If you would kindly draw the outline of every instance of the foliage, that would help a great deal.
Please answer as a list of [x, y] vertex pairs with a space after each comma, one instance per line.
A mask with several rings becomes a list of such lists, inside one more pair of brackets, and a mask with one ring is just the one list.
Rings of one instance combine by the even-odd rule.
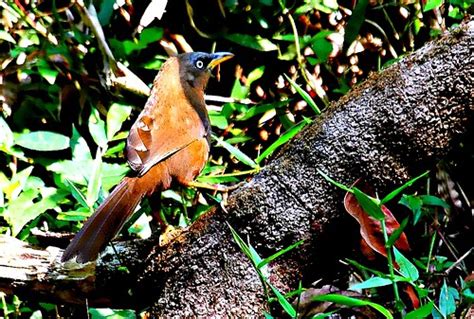
[[[0, 2], [2, 14], [0, 42], [0, 232], [35, 243], [39, 241], [30, 232], [35, 227], [53, 231], [75, 231], [129, 170], [123, 155], [128, 130], [145, 102], [145, 96], [156, 72], [169, 53], [193, 49], [210, 51], [215, 48], [236, 53], [235, 64], [222, 65], [222, 82], [211, 80], [208, 93], [226, 96], [222, 105], [210, 107], [210, 115], [215, 141], [210, 160], [197, 181], [208, 183], [236, 183], [257, 172], [278, 149], [296, 135], [333, 100], [341, 96], [371, 71], [375, 71], [416, 48], [449, 26], [455, 25], [472, 9], [470, 1], [418, 1], [402, 4], [361, 1], [355, 3], [335, 0], [275, 1], [264, 0], [216, 1], [213, 6], [201, 6], [197, 1], [169, 2], [165, 10], [162, 1], [139, 2], [91, 1], [8, 1]], [[218, 191], [168, 190], [162, 194], [162, 218], [172, 224], [186, 226], [226, 196]], [[422, 219], [428, 210], [440, 205], [435, 197], [406, 195], [402, 203], [414, 210], [414, 223]], [[11, 312], [28, 314], [28, 307], [20, 309], [19, 301], [4, 301], [5, 317]], [[131, 227], [133, 235], [144, 236], [149, 233], [148, 219], [141, 217], [139, 227]], [[457, 299], [448, 285], [444, 293], [448, 301]], [[149, 206], [145, 200], [138, 214], [150, 213]], [[442, 316], [451, 311], [450, 305], [438, 306]], [[41, 306], [40, 312], [54, 311], [54, 307]], [[444, 267], [440, 256], [436, 256], [437, 266]]]

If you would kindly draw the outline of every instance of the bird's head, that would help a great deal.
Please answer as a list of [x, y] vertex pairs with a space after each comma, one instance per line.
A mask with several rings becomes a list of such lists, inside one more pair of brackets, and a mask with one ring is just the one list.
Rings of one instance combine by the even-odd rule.
[[226, 52], [209, 53], [199, 52], [194, 52], [192, 53], [186, 53], [178, 55], [180, 77], [184, 85], [188, 85], [193, 89], [204, 90], [210, 77], [213, 68], [234, 56], [232, 53]]

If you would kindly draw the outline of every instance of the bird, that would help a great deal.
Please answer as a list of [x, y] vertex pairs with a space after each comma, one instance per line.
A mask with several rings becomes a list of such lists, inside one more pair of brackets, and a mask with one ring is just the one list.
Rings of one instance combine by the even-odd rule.
[[79, 263], [94, 261], [109, 242], [116, 236], [143, 198], [167, 189], [174, 183], [185, 186], [190, 185], [206, 164], [209, 155], [211, 126], [204, 97], [204, 92], [213, 70], [219, 64], [233, 57], [233, 53], [225, 52], [210, 53], [200, 52], [182, 53], [168, 58], [161, 68], [154, 80], [150, 95], [143, 109], [130, 129], [125, 150], [127, 161], [132, 170], [132, 175], [124, 177], [109, 195], [89, 218], [64, 251], [61, 260], [65, 262], [74, 258]]

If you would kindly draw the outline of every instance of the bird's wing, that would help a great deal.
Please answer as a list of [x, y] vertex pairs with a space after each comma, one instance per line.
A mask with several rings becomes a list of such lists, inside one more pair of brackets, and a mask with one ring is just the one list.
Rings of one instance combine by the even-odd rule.
[[169, 107], [156, 109], [150, 114], [146, 111], [142, 113], [132, 127], [127, 140], [127, 159], [129, 164], [140, 176], [144, 174], [153, 166], [179, 151], [198, 139], [206, 136], [207, 132], [199, 116], [190, 105], [183, 106], [182, 105], [175, 107]]

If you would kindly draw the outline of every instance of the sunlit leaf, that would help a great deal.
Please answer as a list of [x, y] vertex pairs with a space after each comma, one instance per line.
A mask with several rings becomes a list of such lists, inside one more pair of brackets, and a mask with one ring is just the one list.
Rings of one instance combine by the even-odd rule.
[[137, 218], [133, 224], [128, 228], [128, 232], [135, 235], [140, 238], [143, 239], [149, 238], [151, 236], [152, 232], [148, 218], [146, 214], [141, 214], [139, 218]]
[[33, 166], [29, 166], [21, 171], [16, 173], [8, 184], [3, 187], [3, 191], [5, 194], [8, 200], [11, 201], [17, 198], [26, 186], [27, 180], [31, 173], [34, 167]]
[[72, 150], [72, 155], [73, 159], [78, 160], [83, 160], [92, 159], [91, 153], [86, 141], [85, 140], [80, 134], [77, 130], [73, 124], [72, 135], [70, 142], [70, 146]]
[[54, 151], [61, 150], [69, 148], [70, 142], [69, 138], [61, 134], [53, 132], [45, 131], [37, 131], [35, 132], [19, 133], [15, 134], [15, 144], [19, 145], [25, 148], [38, 151]]
[[55, 83], [57, 76], [59, 73], [59, 71], [52, 69], [48, 67], [38, 67], [38, 71], [41, 76], [50, 84], [52, 85]]
[[117, 103], [113, 103], [107, 112], [107, 116], [106, 120], [107, 124], [107, 138], [110, 142], [114, 136], [120, 129], [123, 123], [129, 116], [132, 110], [132, 106]]
[[443, 4], [443, 0], [427, 0], [426, 3], [423, 8], [423, 12], [426, 12], [432, 10], [436, 8], [438, 8]]
[[0, 40], [1, 40], [13, 43], [14, 44], [16, 43], [15, 39], [11, 36], [11, 34], [4, 30], [0, 30]]
[[209, 115], [210, 121], [212, 126], [217, 127], [220, 129], [226, 129], [229, 124], [226, 117], [222, 114], [220, 112], [216, 112], [216, 111], [211, 110], [209, 111]]
[[108, 143], [105, 127], [105, 122], [101, 119], [98, 111], [96, 108], [92, 108], [91, 113], [89, 117], [88, 122], [89, 131], [94, 141], [97, 145], [101, 147], [105, 150], [107, 147], [107, 141]]
[[53, 188], [43, 189], [42, 192], [49, 193], [47, 196], [43, 197], [38, 201], [36, 200], [39, 193], [39, 191], [34, 189], [30, 189], [24, 192], [16, 199], [10, 203], [6, 211], [4, 211], [4, 215], [11, 226], [13, 236], [17, 236], [21, 230], [27, 223], [36, 218], [44, 212], [49, 209], [55, 208], [58, 204], [58, 202], [65, 198], [66, 194]]
[[265, 66], [263, 65], [253, 70], [248, 74], [247, 79], [246, 86], [249, 87], [255, 81], [259, 79], [263, 76], [265, 70]]

